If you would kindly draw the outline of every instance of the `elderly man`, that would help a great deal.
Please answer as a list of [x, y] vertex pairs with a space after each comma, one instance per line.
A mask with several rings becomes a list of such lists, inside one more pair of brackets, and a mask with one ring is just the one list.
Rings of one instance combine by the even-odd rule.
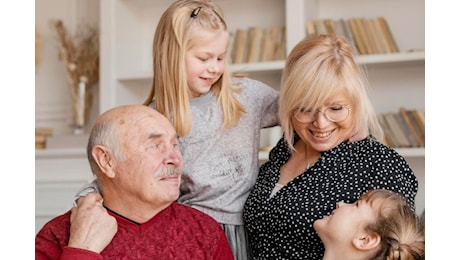
[[221, 226], [212, 218], [202, 212], [176, 202], [179, 195], [179, 187], [181, 179], [182, 158], [178, 145], [178, 137], [173, 127], [165, 117], [152, 108], [140, 105], [132, 105], [118, 107], [107, 111], [98, 118], [91, 132], [87, 149], [89, 163], [103, 195], [103, 200], [96, 192], [80, 199], [78, 208], [73, 208], [68, 212], [49, 221], [39, 232], [36, 237], [36, 259], [172, 259], [234, 259], [231, 250]]

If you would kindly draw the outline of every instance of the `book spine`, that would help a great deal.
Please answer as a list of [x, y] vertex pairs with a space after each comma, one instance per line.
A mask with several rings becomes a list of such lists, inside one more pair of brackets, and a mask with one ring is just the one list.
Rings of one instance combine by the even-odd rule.
[[277, 60], [285, 60], [286, 58], [286, 27], [283, 26], [281, 29], [280, 33], [280, 37], [276, 46], [274, 59]]
[[385, 141], [387, 146], [392, 147], [398, 147], [398, 143], [396, 138], [387, 123], [385, 119], [383, 114], [379, 114], [378, 116], [378, 120], [381, 127], [384, 133], [384, 135]]
[[309, 36], [316, 35], [315, 22], [313, 19], [308, 19], [306, 22], [306, 35]]
[[374, 31], [374, 34], [376, 38], [380, 52], [378, 53], [389, 53], [391, 52], [390, 47], [387, 42], [385, 36], [385, 35], [381, 28], [377, 19], [375, 18], [370, 20], [372, 30]]
[[384, 33], [386, 41], [390, 47], [390, 51], [391, 53], [395, 53], [398, 52], [398, 48], [390, 30], [389, 26], [388, 26], [387, 22], [384, 17], [377, 17], [380, 27]]
[[373, 54], [373, 50], [372, 49], [370, 36], [368, 34], [365, 23], [364, 18], [356, 18], [357, 25], [359, 33], [361, 36], [364, 47], [364, 54]]
[[400, 111], [399, 113], [395, 113], [395, 117], [397, 121], [398, 125], [399, 124], [410, 144], [410, 147], [419, 147], [419, 143], [417, 137], [414, 135], [416, 134], [413, 129], [409, 122], [408, 122], [404, 116]]
[[245, 59], [247, 44], [247, 39], [248, 31], [245, 29], [237, 29], [235, 41], [235, 45], [233, 51], [234, 55], [233, 59], [233, 63], [237, 64], [238, 63], [243, 63]]
[[350, 18], [348, 21], [353, 37], [354, 41], [356, 44], [359, 54], [366, 54], [366, 49], [361, 35], [358, 26], [357, 19], [355, 18]]
[[391, 130], [394, 134], [397, 139], [398, 143], [398, 147], [410, 147], [410, 143], [409, 141], [404, 134], [404, 133], [400, 126], [396, 120], [394, 113], [393, 113], [390, 112], [385, 114], [385, 119]]
[[249, 44], [248, 43], [249, 48], [248, 53], [248, 57], [247, 62], [250, 63], [259, 61], [259, 53], [261, 41], [261, 28], [260, 28], [256, 26], [249, 28], [249, 36], [248, 40]]
[[344, 19], [340, 19], [340, 24], [341, 22], [343, 29], [344, 27], [344, 33], [346, 37], [349, 41], [350, 43], [353, 47], [356, 53], [359, 53], [359, 51], [356, 43], [354, 39], [353, 34], [351, 30], [349, 22], [348, 22]]

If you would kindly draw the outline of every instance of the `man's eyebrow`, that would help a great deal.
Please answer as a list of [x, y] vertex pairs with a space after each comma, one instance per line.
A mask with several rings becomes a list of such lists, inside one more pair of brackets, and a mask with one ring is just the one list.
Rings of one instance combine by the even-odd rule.
[[[151, 140], [158, 139], [159, 139], [163, 137], [164, 136], [165, 136], [164, 134], [160, 133], [151, 133], [148, 135], [148, 139], [153, 139]], [[171, 138], [179, 140], [180, 139], [180, 135], [176, 134]]]
[[158, 139], [162, 137], [163, 135], [164, 134], [155, 133], [151, 133], [148, 135], [148, 139]]

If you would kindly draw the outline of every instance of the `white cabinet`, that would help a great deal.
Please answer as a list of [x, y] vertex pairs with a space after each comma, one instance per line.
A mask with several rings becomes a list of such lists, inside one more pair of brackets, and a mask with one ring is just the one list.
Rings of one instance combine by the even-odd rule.
[[[398, 111], [401, 106], [410, 109], [425, 109], [425, 56], [424, 52], [425, 42], [425, 3], [421, 0], [286, 0], [213, 0], [222, 7], [230, 31], [234, 32], [239, 28], [247, 28], [255, 25], [265, 28], [273, 26], [286, 26], [286, 44], [288, 53], [298, 41], [305, 37], [305, 24], [308, 19], [319, 19], [330, 18], [334, 19], [358, 17], [371, 18], [383, 16], [387, 21], [400, 52], [395, 54], [365, 55], [358, 57], [358, 61], [366, 67], [371, 85], [371, 96], [378, 113]], [[120, 104], [142, 103], [150, 91], [152, 76], [152, 49], [153, 36], [158, 20], [171, 1], [161, 0], [101, 0], [100, 10], [101, 40], [101, 58], [99, 111], [104, 111]], [[282, 61], [230, 65], [233, 72], [241, 71], [249, 73], [251, 77], [259, 80], [279, 89], [281, 75], [284, 64]], [[424, 173], [425, 155], [424, 148], [410, 148], [397, 150], [407, 158], [420, 180], [420, 191], [418, 197], [418, 212], [424, 209]], [[272, 144], [273, 137], [262, 135], [261, 146]], [[266, 153], [260, 152], [261, 161], [266, 159]], [[417, 52], [409, 52], [414, 49], [421, 50]]]
[[82, 144], [81, 147], [60, 148], [41, 150], [36, 150], [35, 159], [35, 232], [37, 233], [45, 223], [54, 217], [64, 213], [71, 208], [76, 193], [84, 185], [90, 182], [93, 178], [84, 148]]

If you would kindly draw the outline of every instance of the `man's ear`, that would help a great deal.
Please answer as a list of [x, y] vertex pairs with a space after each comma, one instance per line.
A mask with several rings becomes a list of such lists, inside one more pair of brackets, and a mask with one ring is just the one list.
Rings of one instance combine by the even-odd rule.
[[371, 232], [369, 233], [361, 234], [360, 236], [353, 239], [353, 245], [356, 249], [361, 250], [371, 250], [378, 247], [380, 243], [381, 237], [375, 232]]
[[92, 155], [95, 161], [98, 165], [101, 171], [101, 173], [105, 175], [110, 178], [114, 178], [115, 177], [115, 173], [113, 170], [114, 162], [111, 153], [108, 152], [105, 147], [98, 145], [97, 145], [93, 147], [92, 151]]

